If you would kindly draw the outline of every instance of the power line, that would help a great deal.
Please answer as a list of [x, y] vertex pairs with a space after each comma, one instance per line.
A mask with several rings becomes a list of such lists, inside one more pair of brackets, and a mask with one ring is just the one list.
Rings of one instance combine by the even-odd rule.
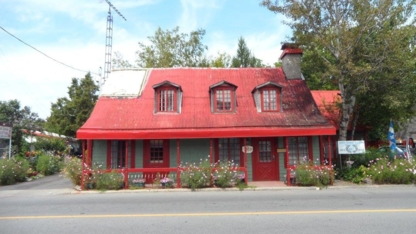
[[51, 57], [39, 50], [34, 47], [23, 41], [6, 30], [2, 27], [0, 25], [0, 28], [8, 34], [16, 39], [22, 43], [26, 45], [40, 53], [50, 59], [60, 64], [70, 68], [74, 70], [80, 71], [81, 72], [88, 73], [88, 72], [96, 75], [100, 76], [100, 75], [94, 72], [88, 71], [83, 70], [75, 68], [71, 66], [57, 60]]

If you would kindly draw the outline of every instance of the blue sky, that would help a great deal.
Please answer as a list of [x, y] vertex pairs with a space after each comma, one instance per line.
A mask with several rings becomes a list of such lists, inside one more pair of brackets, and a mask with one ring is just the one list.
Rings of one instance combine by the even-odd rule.
[[[50, 59], [19, 41], [0, 29], [0, 102], [18, 98], [22, 106], [28, 106], [42, 118], [49, 117], [51, 103], [62, 97], [67, 96], [67, 89], [73, 77], [83, 78], [88, 70], [96, 80], [100, 80], [99, 71], [100, 67], [104, 68], [106, 29], [108, 6], [105, 0], [0, 0], [0, 27], [49, 56], [80, 71], [67, 67]], [[167, 30], [179, 26], [181, 32], [186, 33], [200, 28], [206, 30], [202, 43], [208, 46], [207, 56], [214, 56], [219, 52], [225, 52], [233, 56], [237, 49], [238, 38], [242, 36], [255, 56], [267, 64], [272, 64], [277, 61], [281, 52], [280, 47], [291, 33], [290, 28], [281, 22], [284, 18], [259, 5], [260, 0], [112, 0], [111, 2], [127, 20], [127, 22], [113, 10], [113, 31], [112, 52], [119, 52], [134, 64], [135, 53], [138, 49], [138, 42], [148, 43], [148, 37], [153, 35], [158, 27]]]

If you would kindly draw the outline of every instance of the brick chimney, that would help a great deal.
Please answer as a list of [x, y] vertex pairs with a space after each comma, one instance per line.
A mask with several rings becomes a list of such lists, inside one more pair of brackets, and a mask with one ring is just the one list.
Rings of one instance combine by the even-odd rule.
[[282, 61], [282, 68], [285, 75], [287, 79], [302, 79], [301, 69], [300, 65], [301, 65], [302, 50], [300, 49], [298, 44], [290, 43], [284, 43], [281, 48], [283, 51], [280, 57]]

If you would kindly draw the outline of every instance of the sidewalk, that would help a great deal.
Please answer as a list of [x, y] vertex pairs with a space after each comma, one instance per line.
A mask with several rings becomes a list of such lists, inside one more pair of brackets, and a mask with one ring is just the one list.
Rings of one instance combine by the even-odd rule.
[[[244, 191], [264, 191], [299, 190], [322, 190], [318, 187], [314, 186], [307, 187], [297, 186], [287, 186], [284, 182], [280, 181], [257, 181], [255, 182], [248, 182], [248, 188], [241, 189]], [[81, 190], [77, 188], [72, 191], [71, 194], [75, 194], [104, 193], [129, 193], [152, 192], [195, 192], [190, 189], [186, 188], [174, 188], [170, 189], [146, 187], [147, 188], [137, 189], [109, 190], [104, 191], [96, 190]], [[333, 185], [322, 189], [336, 189], [359, 188], [369, 188], [386, 187], [409, 186], [415, 186], [413, 185], [381, 185], [359, 184], [355, 184], [351, 182], [345, 181], [335, 180]], [[235, 187], [231, 188], [222, 188], [213, 187], [209, 188], [197, 189], [196, 191], [212, 192], [219, 191], [240, 191], [240, 189]]]

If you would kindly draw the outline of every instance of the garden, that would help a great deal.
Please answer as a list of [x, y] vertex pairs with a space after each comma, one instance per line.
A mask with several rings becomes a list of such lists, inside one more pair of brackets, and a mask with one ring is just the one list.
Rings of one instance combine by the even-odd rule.
[[39, 150], [29, 150], [31, 145], [28, 143], [23, 144], [21, 152], [10, 158], [6, 155], [3, 155], [0, 159], [0, 185], [9, 185], [21, 182], [30, 181], [41, 177], [59, 173], [64, 166], [64, 162], [63, 158], [66, 153], [66, 147], [64, 139], [41, 139], [32, 145], [32, 147]]
[[[240, 189], [246, 188], [245, 177], [244, 173], [237, 170], [238, 166], [231, 161], [219, 161], [211, 164], [207, 159], [201, 160], [197, 163], [184, 163], [179, 166], [181, 186], [183, 188], [188, 188], [192, 190], [211, 187], [225, 188], [236, 187]], [[108, 190], [115, 190], [124, 188], [124, 175], [116, 170], [110, 170], [104, 169], [102, 165], [98, 163], [94, 163], [90, 168], [85, 169], [90, 172], [82, 177], [82, 161], [77, 158], [66, 158], [62, 173], [66, 177], [70, 179], [75, 186], [80, 186], [83, 181], [85, 189]], [[177, 188], [175, 174], [167, 174], [155, 173], [146, 178], [142, 176], [128, 178], [129, 189], [160, 188]]]
[[[71, 180], [73, 184], [80, 186], [83, 181], [85, 189], [112, 190], [124, 188], [124, 174], [114, 171], [106, 170], [100, 164], [94, 163], [91, 168], [86, 169], [90, 172], [82, 178], [82, 160], [77, 157], [69, 156], [66, 150], [65, 143], [61, 140], [39, 141], [36, 146], [37, 151], [30, 151], [28, 146], [23, 152], [9, 159], [4, 155], [0, 161], [0, 185], [8, 185], [33, 180], [45, 176], [60, 173]], [[344, 166], [332, 165], [321, 165], [320, 161], [312, 161], [305, 158], [289, 169], [291, 177], [291, 185], [298, 186], [317, 186], [322, 188], [332, 185], [335, 180], [349, 181], [358, 184], [413, 184], [416, 180], [416, 162], [407, 158], [392, 158], [377, 150], [370, 148], [365, 154], [359, 155], [343, 156]], [[226, 188], [235, 187], [242, 189], [247, 188], [244, 173], [231, 161], [220, 161], [212, 163], [207, 159], [200, 159], [199, 162], [193, 163], [186, 162], [179, 165], [180, 181], [181, 187], [193, 190], [210, 187]], [[177, 183], [176, 173], [168, 174], [154, 173], [152, 178], [145, 178], [141, 175], [128, 178], [129, 189], [158, 188], [177, 188]]]
[[365, 154], [346, 156], [348, 157], [343, 156], [343, 166], [333, 165], [320, 165], [319, 161], [312, 161], [304, 159], [296, 164], [298, 165], [291, 170], [292, 184], [298, 186], [311, 186], [326, 187], [332, 184], [335, 179], [351, 182], [357, 184], [413, 184], [416, 180], [416, 162], [414, 159], [404, 158], [392, 158], [374, 148], [369, 148]]

